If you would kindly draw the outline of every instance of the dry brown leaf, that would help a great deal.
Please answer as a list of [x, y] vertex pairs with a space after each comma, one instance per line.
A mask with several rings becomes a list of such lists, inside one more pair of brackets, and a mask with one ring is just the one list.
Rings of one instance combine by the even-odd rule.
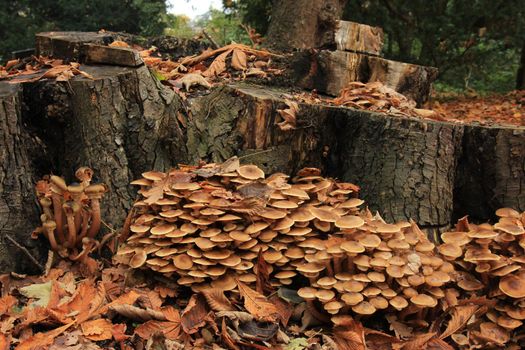
[[128, 48], [131, 46], [124, 41], [116, 40], [109, 44], [110, 47], [119, 47]]
[[24, 340], [17, 346], [16, 350], [32, 350], [36, 349], [45, 348], [53, 343], [55, 338], [61, 334], [66, 330], [74, 324], [70, 323], [63, 326], [47, 332], [43, 333], [38, 333]]
[[230, 335], [227, 329], [225, 321], [225, 318], [222, 319], [221, 330], [221, 338], [222, 340], [230, 350], [240, 350], [233, 339]]
[[133, 305], [140, 296], [140, 294], [134, 291], [131, 291], [127, 293], [120, 296], [116, 299], [112, 301], [112, 302], [101, 307], [97, 312], [100, 315], [105, 314], [109, 308], [118, 305]]
[[233, 50], [229, 50], [225, 52], [224, 52], [215, 58], [215, 59], [211, 64], [207, 70], [202, 73], [203, 77], [217, 76], [226, 70], [226, 60], [232, 51]]
[[445, 330], [439, 337], [439, 339], [444, 339], [460, 330], [476, 312], [480, 307], [479, 305], [458, 305], [453, 308], [451, 312], [451, 318]]
[[276, 306], [276, 308], [278, 313], [279, 319], [284, 327], [286, 327], [290, 318], [291, 317], [293, 312], [293, 308], [292, 305], [278, 296], [277, 294], [273, 295], [268, 299]]
[[433, 338], [432, 340], [431, 338], [427, 344], [427, 349], [432, 350], [454, 350], [454, 347], [444, 341], [444, 340], [436, 338]]
[[93, 341], [99, 341], [108, 340], [112, 338], [112, 330], [113, 324], [106, 319], [101, 318], [95, 320], [87, 321], [81, 324], [81, 329], [84, 336], [89, 339]]
[[110, 310], [115, 312], [122, 316], [134, 321], [138, 321], [159, 320], [163, 321], [166, 320], [164, 314], [160, 311], [155, 310], [146, 308], [146, 309], [131, 305], [120, 304], [116, 305], [110, 306]]
[[272, 322], [276, 320], [276, 317], [279, 313], [275, 305], [269, 301], [268, 301], [266, 297], [250, 288], [238, 280], [237, 282], [240, 294], [244, 299], [244, 305], [247, 311], [251, 314], [257, 319], [265, 321]]
[[270, 283], [270, 274], [268, 264], [264, 258], [262, 249], [259, 249], [256, 267], [256, 291], [261, 294], [272, 293], [274, 289]]
[[130, 336], [125, 334], [127, 328], [126, 324], [120, 323], [122, 324], [113, 324], [111, 331], [112, 335], [115, 340], [115, 341], [120, 342], [127, 340]]
[[164, 192], [170, 190], [170, 186], [174, 183], [182, 183], [191, 182], [192, 174], [185, 172], [177, 170], [171, 170], [165, 178], [159, 181], [155, 181], [151, 188], [143, 194], [147, 198], [143, 201], [148, 204], [153, 204], [158, 200], [163, 198]]
[[201, 291], [211, 309], [216, 312], [225, 311], [234, 311], [235, 309], [231, 303], [225, 295], [223, 291], [217, 288], [212, 288]]
[[432, 333], [421, 334], [414, 337], [404, 342], [399, 344], [395, 344], [393, 348], [395, 349], [410, 350], [419, 350], [426, 349], [426, 346], [430, 339], [434, 338], [435, 337], [436, 333], [432, 332]]
[[6, 296], [0, 298], [0, 317], [4, 315], [5, 314], [9, 314], [11, 310], [12, 307], [17, 304], [17, 299], [14, 297], [10, 295], [6, 295]]
[[9, 350], [10, 346], [10, 339], [5, 335], [1, 333], [0, 334], [0, 350]]
[[245, 70], [247, 67], [247, 59], [246, 55], [243, 50], [238, 49], [234, 49], [233, 51], [231, 64], [234, 69], [239, 70]]
[[339, 350], [366, 350], [366, 345], [365, 341], [364, 328], [360, 322], [356, 321], [350, 321], [343, 327], [336, 327], [333, 333], [333, 338], [337, 345]]
[[147, 339], [151, 338], [155, 334], [161, 332], [166, 338], [172, 340], [176, 340], [179, 338], [181, 329], [181, 320], [179, 312], [174, 307], [169, 306], [162, 310], [164, 316], [168, 321], [165, 322], [161, 321], [156, 321], [152, 320], [142, 324], [135, 329], [135, 334], [139, 335], [142, 339]]
[[191, 295], [191, 297], [186, 307], [183, 311], [181, 315], [181, 325], [184, 332], [188, 334], [193, 334], [198, 332], [199, 328], [203, 327], [206, 323], [207, 313], [204, 300], [202, 296], [198, 294]]

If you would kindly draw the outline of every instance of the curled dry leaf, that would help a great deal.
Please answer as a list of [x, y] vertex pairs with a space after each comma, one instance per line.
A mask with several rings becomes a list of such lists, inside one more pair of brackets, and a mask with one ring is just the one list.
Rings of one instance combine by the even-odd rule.
[[162, 333], [167, 339], [172, 340], [178, 340], [181, 332], [181, 321], [179, 311], [174, 308], [170, 306], [163, 309], [164, 318], [168, 321], [156, 321], [154, 320], [148, 321], [142, 324], [135, 329], [135, 333], [139, 336], [144, 339], [150, 339], [154, 335], [158, 333]]
[[201, 74], [195, 73], [190, 73], [186, 74], [181, 78], [175, 81], [176, 84], [180, 84], [185, 90], [189, 92], [191, 87], [196, 86], [201, 86], [207, 88], [211, 88], [212, 86]]
[[231, 64], [234, 69], [239, 70], [243, 70], [247, 69], [247, 59], [246, 55], [243, 50], [238, 49], [234, 49], [233, 51]]
[[338, 349], [345, 350], [366, 350], [366, 346], [365, 339], [364, 329], [363, 325], [359, 322], [353, 320], [346, 323], [345, 326], [340, 327], [336, 327], [333, 334], [333, 338], [337, 345], [338, 345]]
[[95, 320], [87, 321], [81, 324], [81, 329], [84, 336], [89, 339], [93, 341], [99, 341], [108, 340], [112, 338], [112, 334], [113, 324], [109, 320], [101, 318]]
[[206, 77], [215, 76], [217, 76], [226, 70], [226, 60], [232, 51], [233, 50], [226, 50], [228, 51], [224, 52], [215, 58], [215, 59], [206, 71], [205, 71], [201, 74]]
[[186, 307], [183, 311], [181, 315], [181, 325], [184, 332], [188, 334], [193, 334], [199, 331], [200, 328], [206, 324], [207, 313], [206, 309], [205, 302], [202, 296], [198, 294], [191, 295], [191, 297]]
[[227, 329], [225, 321], [225, 318], [222, 319], [221, 330], [221, 338], [222, 340], [230, 350], [238, 350], [240, 349], [236, 344], [232, 337], [230, 335]]
[[110, 306], [110, 310], [115, 312], [122, 316], [135, 321], [161, 320], [166, 320], [164, 314], [160, 311], [149, 309], [148, 308], [144, 309], [136, 306], [130, 305], [121, 304], [117, 305]]
[[216, 312], [225, 311], [234, 311], [235, 309], [231, 303], [225, 295], [223, 291], [217, 288], [210, 288], [202, 291], [202, 293], [211, 309]]
[[276, 317], [279, 313], [275, 305], [269, 301], [267, 299], [265, 296], [255, 291], [238, 280], [237, 282], [240, 294], [244, 299], [244, 305], [247, 311], [251, 314], [257, 319], [270, 322], [275, 321]]
[[479, 305], [458, 305], [453, 308], [451, 312], [451, 318], [445, 330], [439, 337], [439, 339], [444, 339], [453, 334], [464, 326], [480, 307]]
[[278, 109], [277, 111], [283, 120], [275, 123], [277, 124], [281, 130], [285, 131], [292, 130], [296, 128], [296, 117], [299, 110], [299, 106], [297, 102], [289, 100], [290, 99], [285, 99], [285, 103], [289, 107], [285, 109]]

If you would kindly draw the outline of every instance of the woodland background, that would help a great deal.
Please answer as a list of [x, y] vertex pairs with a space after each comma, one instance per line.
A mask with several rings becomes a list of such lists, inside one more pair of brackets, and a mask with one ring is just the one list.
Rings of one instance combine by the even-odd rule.
[[[437, 91], [454, 92], [475, 91], [479, 93], [500, 92], [525, 88], [525, 0], [476, 0], [472, 1], [436, 0], [352, 0], [347, 3], [343, 19], [382, 27], [386, 33], [385, 58], [438, 67], [440, 75], [435, 87]], [[71, 30], [96, 31], [103, 29], [147, 36], [170, 35], [181, 37], [192, 37], [200, 34], [204, 28], [220, 45], [232, 42], [249, 43], [248, 35], [241, 24], [251, 26], [262, 35], [266, 33], [271, 14], [272, 0], [223, 0], [224, 11], [213, 10], [193, 21], [186, 17], [169, 14], [166, 0], [39, 0], [1, 0], [0, 13], [0, 62], [4, 62], [11, 57], [11, 52], [32, 47], [35, 33], [43, 31]]]

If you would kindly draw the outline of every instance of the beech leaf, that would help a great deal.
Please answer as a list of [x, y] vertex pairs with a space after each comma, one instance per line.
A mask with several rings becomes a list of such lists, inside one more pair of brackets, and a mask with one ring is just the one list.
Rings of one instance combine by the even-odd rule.
[[246, 55], [243, 50], [238, 49], [234, 49], [233, 51], [231, 64], [234, 69], [239, 70], [245, 70], [247, 67], [247, 60]]
[[108, 340], [112, 338], [112, 330], [113, 324], [106, 319], [101, 318], [95, 320], [87, 321], [81, 324], [82, 334], [87, 338], [94, 341], [99, 341]]
[[235, 309], [231, 303], [225, 295], [223, 291], [217, 288], [209, 288], [211, 289], [206, 289], [202, 291], [202, 293], [211, 309], [216, 312], [225, 311], [234, 311]]
[[445, 330], [439, 337], [439, 339], [444, 339], [453, 334], [464, 326], [468, 321], [476, 312], [480, 307], [479, 305], [459, 305], [454, 307], [451, 313], [451, 318]]
[[269, 301], [261, 294], [255, 291], [238, 280], [237, 282], [240, 294], [244, 299], [244, 305], [247, 311], [255, 317], [256, 319], [271, 322], [275, 321], [276, 317], [279, 313], [275, 305]]
[[232, 51], [233, 50], [229, 50], [225, 52], [224, 52], [215, 58], [215, 59], [206, 71], [205, 71], [201, 74], [205, 77], [216, 76], [220, 74], [226, 70], [226, 60]]
[[183, 331], [188, 334], [193, 334], [198, 332], [199, 328], [203, 327], [206, 323], [206, 318], [207, 314], [203, 297], [197, 294], [191, 295], [191, 297], [186, 307], [181, 315], [181, 323]]

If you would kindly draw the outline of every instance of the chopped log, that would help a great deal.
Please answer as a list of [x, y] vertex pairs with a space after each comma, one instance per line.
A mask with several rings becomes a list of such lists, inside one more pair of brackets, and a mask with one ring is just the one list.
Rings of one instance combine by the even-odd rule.
[[34, 194], [35, 175], [33, 171], [31, 155], [37, 155], [42, 149], [38, 140], [29, 133], [22, 115], [22, 90], [20, 85], [1, 82], [0, 87], [0, 272], [15, 271], [29, 271], [41, 273], [38, 269], [20, 249], [12, 244], [8, 237], [26, 247], [35, 258], [42, 258], [44, 253], [30, 237], [31, 233], [39, 221], [37, 203]]
[[493, 217], [496, 209], [503, 207], [510, 207], [520, 211], [525, 211], [525, 127], [486, 126], [466, 125], [465, 130], [463, 155], [460, 160], [457, 172], [456, 197], [456, 217], [468, 215], [474, 220], [485, 220]]
[[86, 63], [91, 64], [103, 64], [124, 66], [133, 67], [138, 67], [144, 63], [138, 51], [129, 48], [113, 47], [91, 44], [85, 44], [82, 48]]
[[297, 48], [304, 49], [325, 47], [333, 44], [335, 29], [337, 25], [337, 21], [340, 20], [347, 0], [326, 0], [322, 1], [302, 0], [281, 0], [272, 5], [271, 21], [268, 29], [267, 42], [268, 46], [281, 51], [290, 51]]
[[44, 32], [36, 34], [36, 54], [42, 56], [47, 56], [65, 60], [68, 61], [80, 61], [81, 55], [81, 47], [85, 44], [89, 43], [98, 44], [107, 44], [113, 41], [112, 35], [107, 33], [87, 32]]
[[352, 182], [361, 186], [361, 196], [373, 211], [377, 210], [389, 222], [412, 218], [425, 227], [445, 227], [450, 224], [454, 206], [454, 190], [457, 160], [461, 150], [461, 142], [463, 134], [463, 126], [458, 124], [394, 117], [388, 115], [357, 111], [346, 108], [338, 108], [338, 113], [334, 118], [333, 133], [334, 145], [331, 149], [331, 158], [336, 168], [335, 175], [346, 181]]
[[382, 28], [370, 26], [353, 22], [345, 21], [338, 21], [335, 33], [334, 34], [334, 43], [337, 49], [343, 51], [351, 51], [361, 53], [366, 53], [374, 55], [381, 55], [384, 41], [384, 34]]
[[293, 78], [300, 87], [308, 89], [315, 89], [319, 92], [334, 96], [339, 95], [340, 91], [351, 82], [359, 81], [363, 82], [380, 81], [389, 87], [416, 101], [419, 106], [427, 101], [431, 90], [431, 84], [437, 77], [437, 68], [427, 67], [388, 60], [378, 57], [357, 53], [341, 51], [331, 51], [323, 50], [318, 52], [297, 52], [292, 60]]

